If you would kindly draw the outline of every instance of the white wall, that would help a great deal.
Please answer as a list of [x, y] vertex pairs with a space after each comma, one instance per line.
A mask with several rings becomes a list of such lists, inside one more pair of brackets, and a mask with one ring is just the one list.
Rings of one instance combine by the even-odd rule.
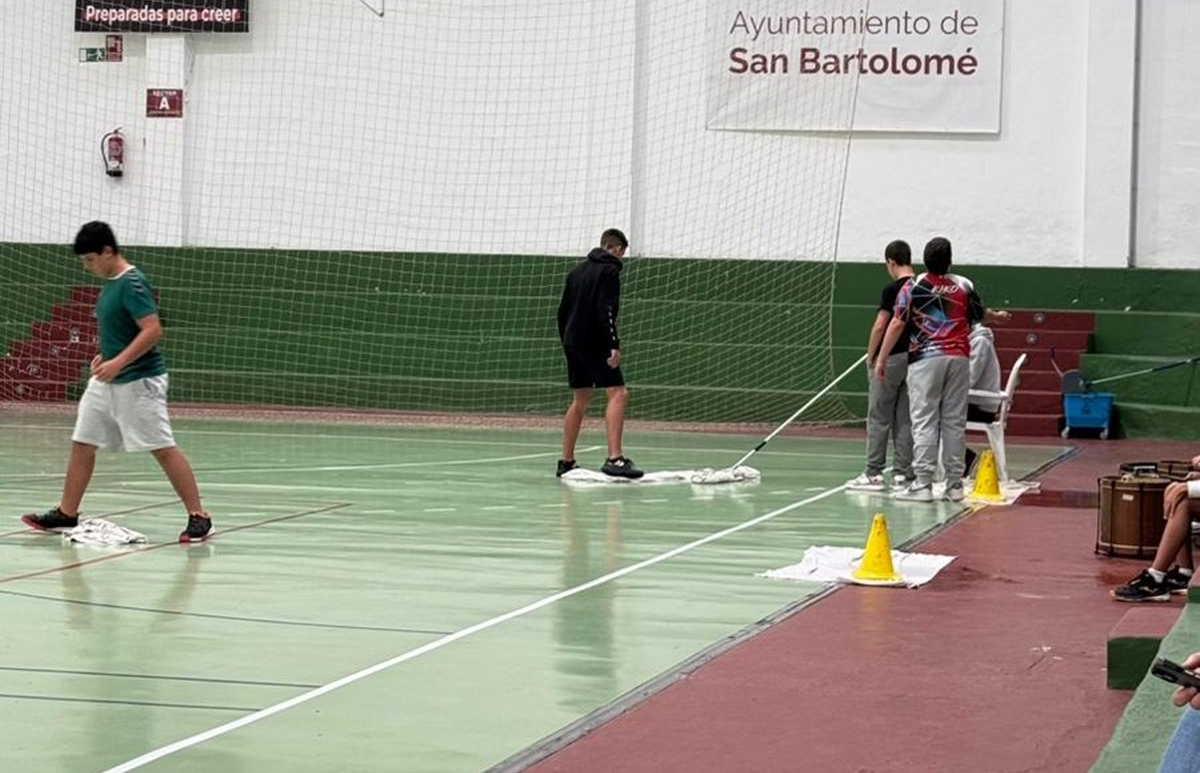
[[[409, 0], [388, 4], [382, 19], [357, 0], [253, 0], [250, 35], [190, 35], [185, 68], [186, 116], [169, 142], [144, 113], [144, 91], [162, 64], [141, 35], [126, 35], [125, 63], [79, 64], [78, 47], [103, 44], [103, 36], [72, 32], [69, 2], [0, 1], [8, 35], [0, 89], [1, 241], [68, 241], [84, 219], [108, 218], [125, 242], [295, 248], [578, 253], [607, 225], [628, 227], [636, 253], [679, 256], [828, 257], [836, 246], [840, 259], [877, 260], [885, 243], [900, 236], [917, 246], [935, 233], [952, 237], [961, 262], [1030, 265], [1124, 265], [1128, 257], [1129, 191], [1132, 90], [1132, 51], [1131, 13], [1105, 15], [1112, 0], [1008, 0], [1002, 122], [1000, 136], [857, 135], [851, 144], [836, 136], [718, 132], [704, 130], [703, 6], [687, 0]], [[1187, 0], [1157, 0], [1147, 6], [1137, 233], [1139, 265], [1200, 265], [1195, 125], [1200, 117], [1184, 34], [1200, 14]], [[132, 142], [127, 176], [118, 182], [104, 176], [99, 156], [100, 136], [120, 124]]]
[[[0, 240], [70, 242], [80, 223], [103, 215], [126, 225], [129, 240], [142, 235], [144, 180], [136, 151], [141, 142], [144, 105], [144, 40], [127, 39], [127, 58], [122, 64], [78, 64], [78, 47], [104, 45], [104, 35], [77, 35], [72, 32], [72, 5], [62, 0], [34, 3], [0, 0], [0, 12], [4, 19], [4, 58], [0, 73]], [[101, 136], [118, 126], [123, 128], [131, 151], [125, 178], [119, 181], [106, 177], [100, 153]]]
[[1192, 0], [1154, 0], [1144, 3], [1139, 143], [1137, 246], [1138, 266], [1200, 268], [1200, 80], [1195, 74], [1200, 68], [1200, 52], [1192, 39], [1200, 24], [1200, 5]]

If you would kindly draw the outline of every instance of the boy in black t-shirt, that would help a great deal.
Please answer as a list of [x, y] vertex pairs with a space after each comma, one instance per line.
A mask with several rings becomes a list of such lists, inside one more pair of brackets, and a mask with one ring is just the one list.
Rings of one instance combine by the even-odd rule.
[[[867, 426], [867, 459], [865, 472], [846, 483], [849, 490], [880, 491], [884, 489], [883, 470], [886, 464], [888, 436], [893, 438], [893, 481], [895, 489], [907, 487], [913, 478], [912, 466], [913, 442], [906, 381], [909, 339], [904, 334], [887, 353], [879, 351], [887, 326], [891, 320], [896, 299], [900, 291], [914, 276], [909, 245], [900, 239], [888, 244], [885, 250], [885, 265], [891, 280], [883, 289], [875, 320], [869, 336], [867, 351], [869, 394]], [[885, 377], [881, 380], [875, 376], [875, 361], [878, 356], [886, 357], [888, 364]]]

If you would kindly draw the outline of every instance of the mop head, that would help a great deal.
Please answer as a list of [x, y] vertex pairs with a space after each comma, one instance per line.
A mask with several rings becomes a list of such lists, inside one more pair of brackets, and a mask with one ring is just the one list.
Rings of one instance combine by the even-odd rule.
[[98, 518], [94, 518], [81, 521], [78, 526], [60, 532], [64, 541], [98, 547], [108, 547], [144, 543], [148, 542], [147, 537], [142, 533], [129, 529], [107, 520]]
[[711, 485], [757, 481], [761, 479], [761, 472], [755, 468], [743, 464], [732, 468], [713, 469], [707, 468], [692, 472], [690, 482], [699, 485]]
[[671, 483], [716, 484], [738, 483], [756, 481], [761, 478], [761, 474], [757, 469], [747, 466], [739, 466], [734, 468], [675, 471], [663, 471], [646, 473], [642, 478], [634, 479], [607, 475], [596, 471], [577, 468], [564, 473], [559, 480], [571, 485], [636, 484], [649, 485]]

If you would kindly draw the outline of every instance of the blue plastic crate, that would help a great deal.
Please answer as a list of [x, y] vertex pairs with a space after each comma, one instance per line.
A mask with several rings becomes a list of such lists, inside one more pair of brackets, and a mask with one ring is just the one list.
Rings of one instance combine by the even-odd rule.
[[1115, 395], [1111, 393], [1079, 393], [1063, 395], [1064, 414], [1067, 428], [1092, 428], [1107, 429], [1109, 423]]

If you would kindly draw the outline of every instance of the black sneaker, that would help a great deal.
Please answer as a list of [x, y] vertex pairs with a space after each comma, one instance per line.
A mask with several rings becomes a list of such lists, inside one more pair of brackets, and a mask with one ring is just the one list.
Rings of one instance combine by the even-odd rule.
[[578, 468], [578, 463], [574, 460], [568, 460], [558, 459], [557, 466], [556, 477], [560, 477], [567, 472]]
[[21, 517], [22, 522], [33, 529], [47, 531], [73, 528], [78, 525], [79, 515], [69, 516], [63, 513], [58, 506], [42, 514], [26, 514]]
[[627, 457], [623, 456], [607, 459], [602, 467], [600, 471], [607, 475], [635, 479], [641, 478], [644, 474], [643, 471], [635, 467], [632, 461]]
[[1112, 600], [1125, 602], [1170, 601], [1171, 590], [1165, 583], [1155, 580], [1148, 570], [1143, 570], [1138, 576], [1125, 585], [1114, 589], [1110, 593]]
[[1172, 594], [1186, 594], [1193, 576], [1183, 574], [1178, 567], [1173, 567], [1166, 572], [1163, 583]]
[[179, 535], [179, 542], [183, 543], [198, 542], [202, 541], [208, 538], [212, 529], [212, 525], [211, 518], [206, 514], [189, 514], [187, 526]]

